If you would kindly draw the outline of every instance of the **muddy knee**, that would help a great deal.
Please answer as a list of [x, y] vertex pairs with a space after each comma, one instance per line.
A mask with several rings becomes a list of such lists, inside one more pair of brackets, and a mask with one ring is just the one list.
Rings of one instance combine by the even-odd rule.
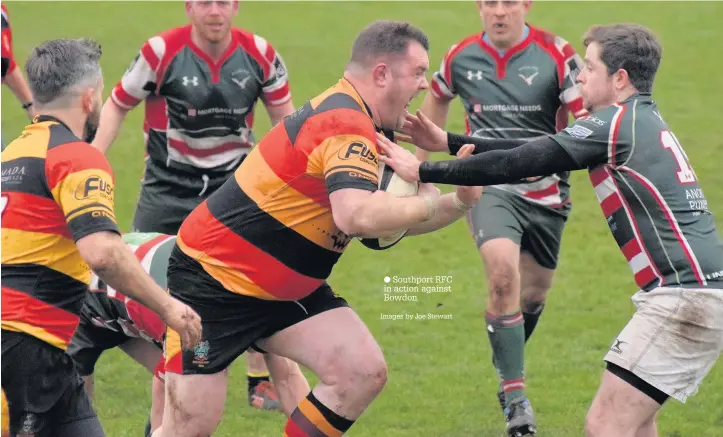
[[323, 383], [333, 388], [340, 400], [352, 402], [371, 400], [379, 394], [386, 384], [388, 371], [386, 363], [380, 351], [360, 351], [350, 355], [330, 354], [323, 364], [323, 371], [320, 377]]

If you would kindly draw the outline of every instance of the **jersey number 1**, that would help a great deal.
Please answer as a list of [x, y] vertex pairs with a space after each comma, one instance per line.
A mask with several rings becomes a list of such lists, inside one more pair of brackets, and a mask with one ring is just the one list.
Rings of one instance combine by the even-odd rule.
[[696, 176], [688, 162], [688, 158], [674, 134], [670, 131], [661, 131], [660, 138], [663, 147], [671, 151], [677, 163], [678, 169], [676, 173], [680, 183], [683, 184], [687, 184], [696, 182]]

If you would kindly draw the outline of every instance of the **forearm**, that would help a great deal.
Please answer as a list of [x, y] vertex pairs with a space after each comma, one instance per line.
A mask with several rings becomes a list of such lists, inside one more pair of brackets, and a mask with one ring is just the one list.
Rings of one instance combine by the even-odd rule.
[[380, 190], [375, 192], [361, 205], [356, 210], [353, 215], [354, 219], [355, 236], [375, 238], [391, 235], [400, 229], [410, 228], [424, 221], [430, 212], [430, 202], [437, 202], [437, 200], [428, 201], [420, 196], [414, 196], [399, 198]]
[[[423, 102], [419, 110], [433, 123], [444, 130], [448, 116], [451, 101], [436, 99], [431, 93], [427, 93]], [[416, 157], [421, 161], [426, 161], [431, 153], [421, 148], [416, 148], [415, 153]]]
[[[13, 94], [14, 94], [21, 105], [32, 103], [33, 97], [28, 85], [23, 76], [20, 68], [15, 68], [12, 72], [5, 77], [5, 83]], [[26, 110], [29, 115], [33, 113], [32, 106]]]
[[483, 138], [454, 134], [448, 131], [447, 136], [447, 141], [450, 154], [455, 155], [460, 148], [466, 144], [471, 144], [475, 146], [475, 150], [472, 154], [478, 154], [496, 150], [506, 150], [513, 149], [522, 145], [530, 140], [512, 139], [497, 139]]
[[99, 150], [104, 153], [109, 149], [111, 145], [115, 140], [118, 134], [123, 121], [128, 111], [121, 108], [113, 102], [111, 98], [108, 98], [105, 103], [102, 109], [98, 129], [92, 145]]
[[585, 168], [585, 163], [579, 164], [573, 160], [567, 152], [552, 139], [545, 137], [509, 150], [498, 150], [480, 154], [463, 159], [451, 160], [436, 162], [423, 162], [419, 169], [420, 181], [427, 183], [440, 183], [467, 186], [486, 186], [512, 182], [527, 177], [546, 175]]
[[454, 193], [449, 193], [440, 197], [438, 204], [437, 209], [433, 218], [427, 221], [410, 228], [407, 234], [408, 236], [419, 235], [432, 232], [445, 227], [449, 225], [465, 215], [466, 211], [457, 207], [453, 201]]
[[111, 245], [107, 248], [101, 261], [91, 266], [100, 279], [124, 295], [137, 301], [159, 315], [163, 313], [170, 300], [169, 296], [143, 269], [135, 257], [119, 239], [117, 243]]

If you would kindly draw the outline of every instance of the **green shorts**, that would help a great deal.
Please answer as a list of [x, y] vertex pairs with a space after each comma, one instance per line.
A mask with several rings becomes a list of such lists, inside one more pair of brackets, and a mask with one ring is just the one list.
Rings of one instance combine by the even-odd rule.
[[486, 188], [481, 200], [470, 212], [468, 220], [478, 248], [488, 241], [500, 238], [507, 238], [519, 245], [521, 250], [529, 253], [542, 267], [554, 270], [557, 264], [563, 230], [571, 207], [570, 203], [562, 209], [551, 209], [525, 200], [519, 196], [493, 188]]

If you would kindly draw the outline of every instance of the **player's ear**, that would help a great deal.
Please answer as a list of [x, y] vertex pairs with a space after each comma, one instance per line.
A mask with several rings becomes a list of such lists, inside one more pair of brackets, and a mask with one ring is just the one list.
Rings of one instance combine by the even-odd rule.
[[87, 88], [82, 92], [81, 97], [81, 102], [84, 113], [91, 113], [94, 108], [94, 98], [96, 94], [96, 90], [93, 88]]
[[379, 63], [372, 69], [373, 80], [376, 85], [381, 88], [386, 87], [390, 78], [390, 66], [385, 63]]
[[238, 15], [240, 4], [239, 6], [240, 1], [238, 0], [234, 0], [232, 3], [233, 16], [237, 16]]
[[522, 2], [522, 4], [525, 14], [526, 14], [529, 12], [532, 2], [531, 0], [526, 0]]
[[190, 18], [192, 15], [192, 1], [188, 1], [188, 0], [185, 3], [185, 7], [186, 15]]
[[627, 71], [621, 68], [616, 71], [613, 75], [614, 85], [617, 90], [621, 90], [625, 88], [630, 83], [629, 76]]

